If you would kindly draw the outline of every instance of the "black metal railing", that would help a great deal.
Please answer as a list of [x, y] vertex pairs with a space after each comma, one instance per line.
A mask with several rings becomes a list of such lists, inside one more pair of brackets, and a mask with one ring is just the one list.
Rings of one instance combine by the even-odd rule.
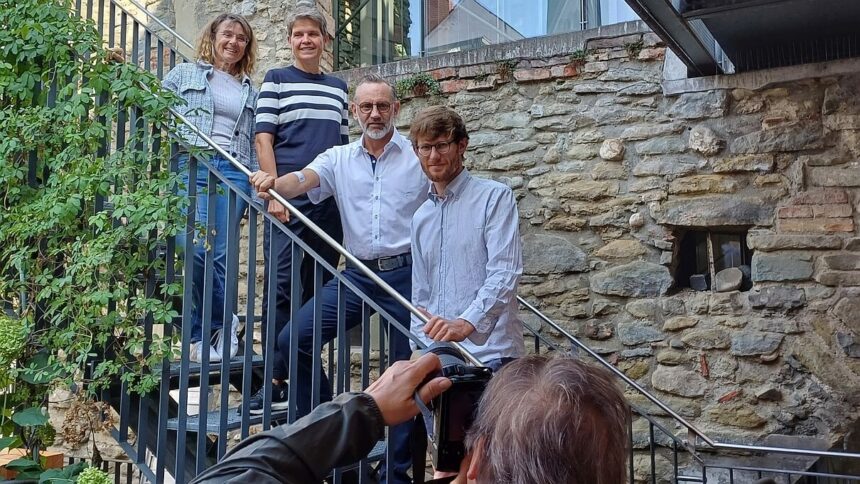
[[[121, 415], [115, 436], [147, 481], [164, 482], [169, 475], [177, 482], [186, 482], [224, 455], [232, 438], [245, 438], [254, 430], [270, 428], [273, 424], [292, 421], [296, 414], [296, 388], [290, 388], [290, 406], [286, 412], [273, 412], [267, 404], [261, 415], [251, 415], [247, 404], [255, 389], [263, 385], [266, 404], [272, 401], [268, 383], [272, 376], [275, 320], [273, 313], [259, 314], [258, 246], [260, 221], [290, 236], [293, 258], [312, 257], [316, 282], [310, 293], [317, 294], [327, 273], [334, 277], [340, 294], [351, 290], [362, 299], [359, 345], [352, 345], [344, 323], [343, 297], [338, 306], [337, 338], [312, 358], [315, 369], [324, 361], [336, 393], [364, 388], [391, 363], [390, 331], [398, 331], [419, 343], [409, 332], [408, 322], [396, 321], [284, 225], [263, 211], [262, 206], [211, 165], [208, 157], [186, 146], [191, 155], [188, 162], [189, 180], [194, 180], [198, 170], [207, 168], [209, 193], [215, 193], [218, 184], [224, 185], [230, 208], [240, 199], [248, 203], [246, 271], [239, 271], [240, 238], [229, 232], [227, 243], [227, 281], [224, 314], [239, 313], [243, 327], [240, 356], [211, 363], [205, 350], [201, 363], [192, 363], [189, 353], [190, 327], [191, 295], [193, 237], [186, 237], [181, 268], [176, 269], [177, 252], [176, 239], [166, 238], [163, 252], [150, 254], [167, 260], [165, 275], [148, 274], [143, 289], [151, 293], [160, 285], [185, 280], [179, 338], [172, 325], [156, 326], [144, 320], [144, 330], [149, 338], [157, 328], [181, 344], [180, 359], [163, 361], [159, 391], [148, 395], [131, 395], [123, 385], [104, 396]], [[814, 458], [860, 459], [860, 455], [718, 443], [522, 298], [522, 308], [536, 316], [560, 337], [549, 337], [537, 328], [526, 325], [535, 352], [559, 351], [584, 353], [614, 373], [622, 382], [654, 404], [665, 417], [655, 417], [632, 405], [636, 418], [630, 426], [630, 483], [666, 479], [676, 482], [726, 482], [719, 472], [740, 476], [747, 469], [707, 463], [698, 444], [715, 454], [724, 451], [755, 453], [759, 455], [791, 454]], [[82, 16], [95, 20], [109, 47], [120, 47], [129, 55], [129, 61], [161, 78], [179, 60], [185, 60], [175, 45], [191, 46], [160, 20], [157, 33], [113, 0], [87, 0], [86, 5], [76, 5]], [[386, 292], [420, 319], [427, 320], [408, 300], [391, 288], [291, 205], [275, 194], [290, 212]], [[120, 112], [110, 121], [114, 135], [105, 143], [104, 150], [122, 150], [135, 133], [153, 129], [134, 109]], [[214, 260], [209, 250], [204, 262], [203, 342], [212, 335], [211, 293]], [[196, 184], [189, 183], [186, 233], [198, 231]], [[381, 444], [358, 465], [362, 479], [390, 448]], [[296, 316], [301, 302], [299, 277], [293, 273], [291, 318]], [[198, 131], [210, 148], [247, 174], [248, 170]], [[294, 344], [288, 355], [291, 381], [295, 381], [297, 350]], [[822, 472], [808, 468], [783, 472], [803, 479]], [[320, 307], [314, 308], [315, 335], [319, 335]], [[240, 285], [246, 289], [243, 311], [238, 311]], [[193, 389], [198, 390], [197, 412], [190, 412]], [[227, 218], [234, 223], [242, 214], [230, 209]], [[204, 237], [212, 237], [211, 221], [203, 230]], [[341, 480], [344, 469], [333, 472], [334, 483]], [[320, 374], [315, 370], [312, 387], [317, 388]], [[270, 270], [268, 283], [273, 285], [277, 274]], [[185, 119], [175, 110], [173, 114], [183, 123]], [[133, 0], [146, 16], [154, 17]], [[258, 332], [262, 336], [259, 346], [254, 337]], [[175, 160], [169, 169], [178, 170]], [[163, 39], [162, 35], [174, 37], [172, 41]], [[841, 475], [830, 471], [835, 480]], [[240, 404], [231, 395], [241, 397]]]

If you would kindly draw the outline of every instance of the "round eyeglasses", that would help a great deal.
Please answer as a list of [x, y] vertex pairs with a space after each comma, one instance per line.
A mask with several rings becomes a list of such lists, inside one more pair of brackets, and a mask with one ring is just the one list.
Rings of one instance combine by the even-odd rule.
[[450, 150], [452, 145], [456, 144], [456, 141], [450, 140], [433, 144], [429, 144], [417, 145], [416, 149], [419, 155], [426, 157], [431, 155], [434, 148], [438, 154], [442, 155], [447, 154]]
[[362, 103], [358, 105], [359, 111], [364, 114], [370, 114], [375, 106], [378, 112], [382, 114], [390, 112], [391, 107], [391, 103], [386, 102], [372, 103]]

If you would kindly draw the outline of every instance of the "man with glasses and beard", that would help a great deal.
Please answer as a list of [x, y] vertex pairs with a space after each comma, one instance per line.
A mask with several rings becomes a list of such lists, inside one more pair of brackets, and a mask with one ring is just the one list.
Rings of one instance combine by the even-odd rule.
[[[359, 80], [350, 109], [363, 133], [360, 139], [347, 145], [334, 147], [322, 153], [304, 169], [275, 178], [262, 170], [251, 175], [251, 182], [262, 199], [270, 198], [266, 191], [272, 187], [287, 200], [306, 193], [315, 204], [334, 196], [340, 211], [345, 248], [407, 299], [411, 296], [412, 257], [410, 253], [410, 225], [413, 213], [427, 197], [429, 186], [410, 142], [395, 129], [393, 124], [400, 108], [393, 86], [381, 76], [369, 75]], [[278, 344], [285, 356], [291, 344], [298, 344], [297, 381], [289, 383], [296, 386], [298, 418], [312, 411], [312, 395], [318, 390], [321, 404], [332, 399], [332, 390], [324, 369], [319, 367], [321, 378], [319, 389], [312, 388], [313, 354], [337, 336], [338, 284], [335, 278], [324, 285], [320, 293], [322, 338], [319, 347], [313, 346], [314, 308], [317, 303], [312, 299], [302, 306], [297, 315], [278, 335]], [[360, 271], [348, 264], [343, 275], [397, 321], [402, 323], [409, 321], [410, 313]], [[410, 466], [409, 436], [411, 423], [395, 426], [390, 433], [394, 454], [394, 475], [383, 481], [401, 483], [411, 482], [407, 473]], [[362, 323], [362, 300], [348, 289], [345, 293], [345, 317], [347, 330]], [[408, 337], [393, 328], [389, 333], [392, 361], [409, 359], [411, 351]], [[298, 324], [298, 341], [290, 341], [292, 324]]]

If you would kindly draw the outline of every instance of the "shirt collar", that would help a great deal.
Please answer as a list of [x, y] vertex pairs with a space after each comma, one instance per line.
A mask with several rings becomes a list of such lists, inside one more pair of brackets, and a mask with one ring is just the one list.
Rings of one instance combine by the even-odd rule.
[[445, 190], [445, 194], [441, 197], [435, 193], [435, 185], [430, 184], [429, 193], [429, 198], [432, 200], [437, 202], [441, 199], [452, 196], [456, 199], [461, 195], [471, 177], [471, 175], [466, 168], [463, 168], [461, 172], [448, 184]]
[[[214, 69], [213, 65], [202, 60], [198, 59], [196, 63], [204, 72], [208, 76]], [[250, 77], [245, 74], [242, 74], [241, 84], [251, 85], [251, 81]]]
[[[398, 148], [401, 153], [407, 149], [411, 149], [411, 144], [408, 139], [401, 135], [397, 129], [393, 127], [393, 133], [392, 137], [383, 149], [384, 154], [389, 148], [389, 146], [394, 146]], [[360, 138], [356, 140], [353, 154], [357, 154], [363, 152], [368, 153], [363, 144], [364, 138], [364, 134], [362, 134]]]

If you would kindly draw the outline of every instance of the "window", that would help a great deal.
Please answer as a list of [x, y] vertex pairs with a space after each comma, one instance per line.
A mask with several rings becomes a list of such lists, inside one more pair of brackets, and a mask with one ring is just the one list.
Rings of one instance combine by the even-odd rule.
[[[682, 235], [679, 251], [677, 267], [675, 273], [675, 280], [678, 287], [687, 287], [697, 290], [718, 290], [725, 291], [739, 289], [743, 291], [748, 290], [752, 285], [750, 275], [750, 262], [752, 254], [746, 243], [746, 231], [703, 231], [691, 230]], [[713, 281], [724, 280], [724, 276], [717, 276], [723, 271], [732, 268], [737, 268], [743, 276], [738, 279], [739, 287], [730, 286], [721, 287]]]
[[405, 58], [460, 51], [527, 38], [570, 32], [637, 19], [624, 0], [334, 0], [334, 16], [337, 21], [335, 49], [336, 69], [340, 70], [388, 62]]

